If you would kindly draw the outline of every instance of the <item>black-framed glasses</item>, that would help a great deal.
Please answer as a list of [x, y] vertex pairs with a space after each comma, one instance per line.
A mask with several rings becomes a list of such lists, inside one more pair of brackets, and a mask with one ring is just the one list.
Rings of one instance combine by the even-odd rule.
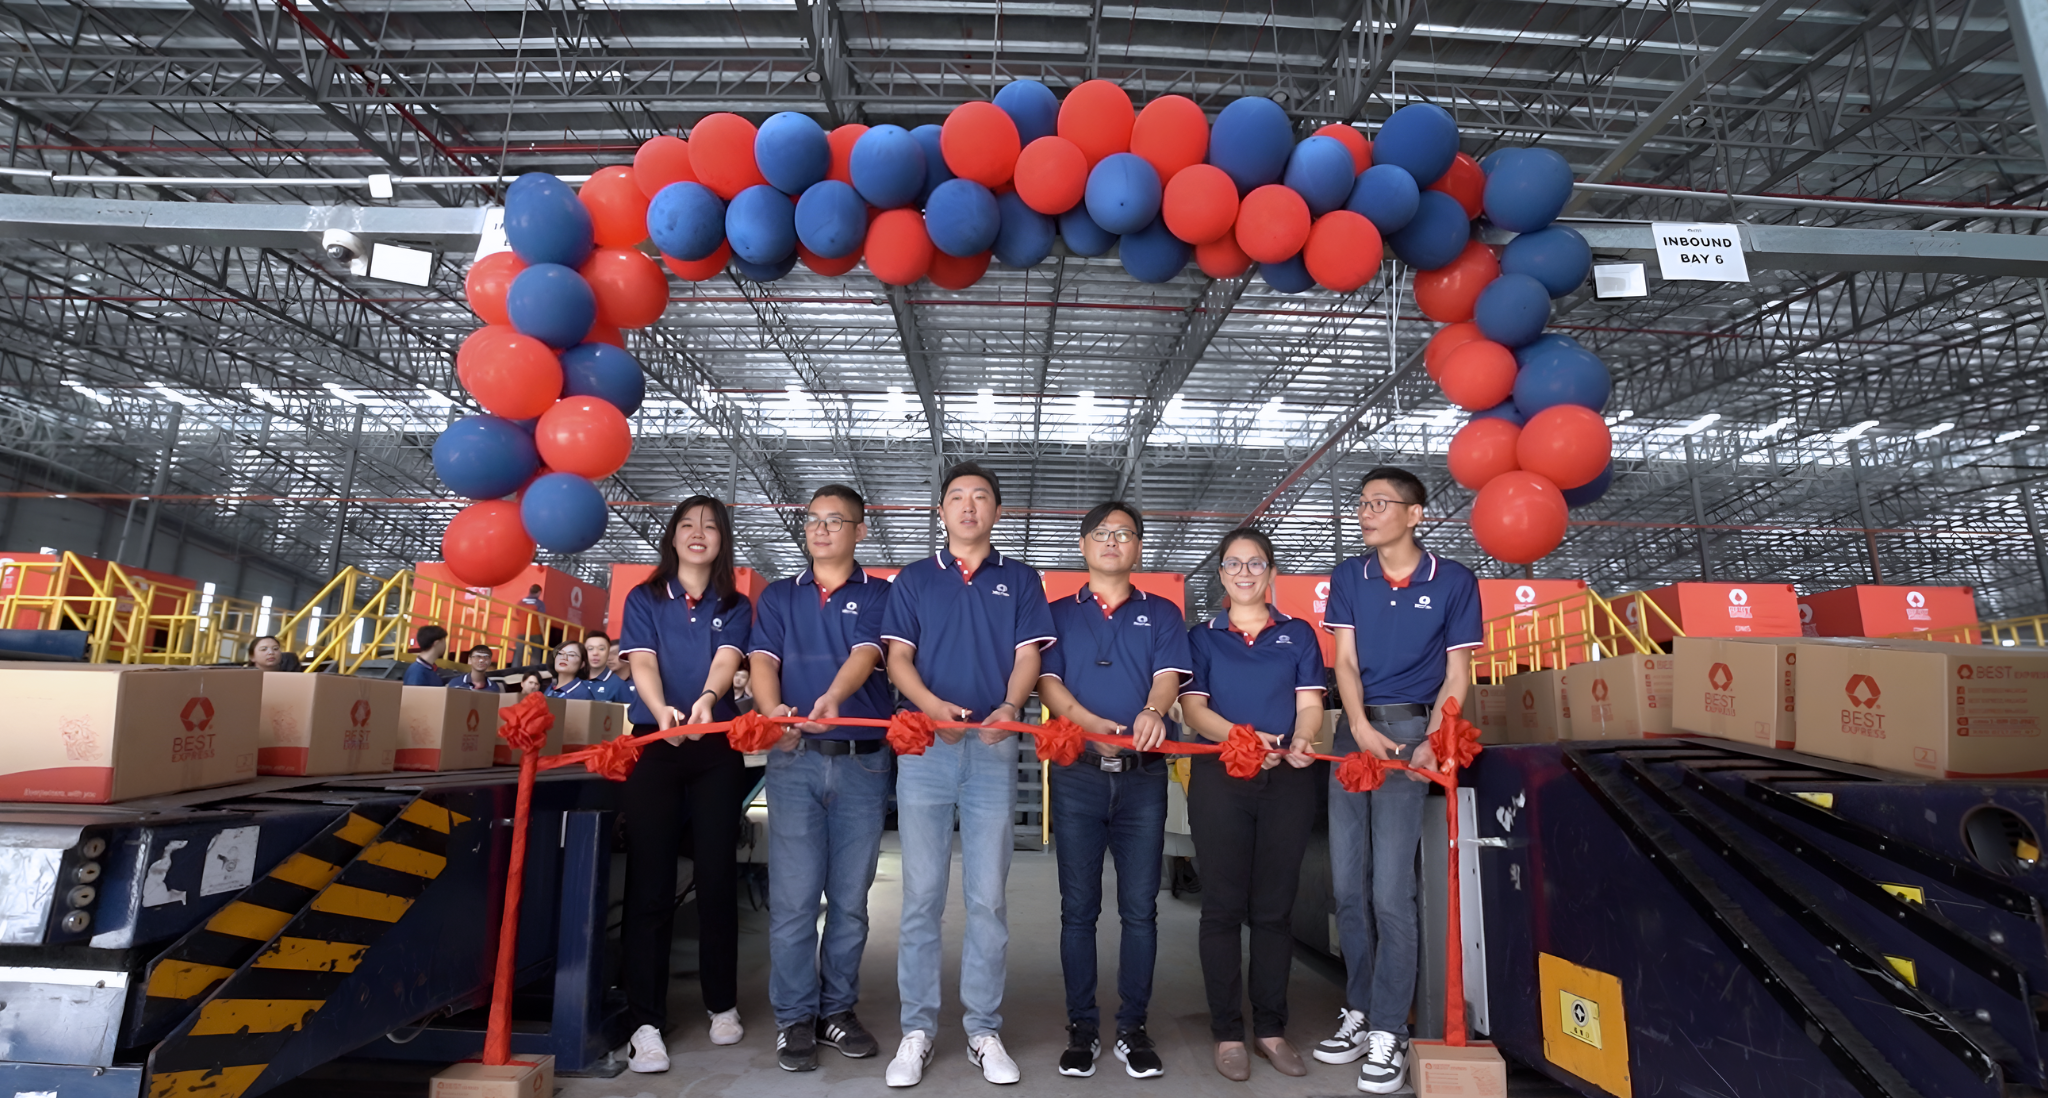
[[1409, 506], [1414, 505], [1405, 500], [1377, 498], [1361, 498], [1358, 502], [1358, 506], [1369, 513], [1378, 514], [1384, 513], [1390, 506]]
[[1255, 577], [1263, 574], [1269, 569], [1269, 563], [1260, 557], [1241, 561], [1234, 558], [1221, 561], [1221, 570], [1228, 575], [1248, 574]]
[[1138, 539], [1138, 535], [1132, 530], [1120, 528], [1110, 529], [1098, 527], [1088, 533], [1087, 538], [1097, 543], [1106, 544], [1112, 541], [1120, 545], [1126, 545]]
[[808, 517], [803, 521], [803, 526], [806, 531], [813, 531], [822, 530], [828, 533], [837, 534], [851, 521], [837, 515], [823, 517], [813, 516]]

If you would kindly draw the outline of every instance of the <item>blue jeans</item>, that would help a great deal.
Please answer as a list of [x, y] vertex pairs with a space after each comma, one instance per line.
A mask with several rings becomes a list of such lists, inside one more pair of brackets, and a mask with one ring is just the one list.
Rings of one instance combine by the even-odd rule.
[[[778, 1029], [853, 1009], [859, 998], [859, 969], [869, 930], [867, 894], [875, 878], [887, 799], [892, 782], [893, 756], [888, 749], [861, 755], [824, 756], [800, 744], [795, 752], [769, 751], [765, 779], [769, 811], [770, 974], [769, 991]], [[817, 923], [821, 895], [827, 908], [821, 944]]]
[[957, 745], [938, 740], [922, 755], [898, 759], [897, 805], [902, 855], [903, 908], [899, 928], [898, 973], [902, 1030], [936, 1034], [941, 997], [942, 919], [947, 897], [954, 823], [959, 822], [966, 918], [959, 992], [968, 1037], [1000, 1031], [1008, 935], [1005, 890], [1012, 852], [1019, 744], [1014, 735], [991, 747], [970, 730]]
[[[1346, 1006], [1367, 1014], [1369, 1028], [1405, 1037], [1418, 977], [1417, 864], [1428, 783], [1390, 772], [1379, 791], [1349, 794], [1338, 783], [1332, 770], [1329, 800], [1329, 845], [1339, 938], [1347, 971]], [[1412, 746], [1426, 739], [1427, 716], [1374, 724], [1382, 734], [1410, 748], [1396, 756], [1404, 761], [1412, 757]], [[1334, 752], [1341, 756], [1358, 748], [1347, 726], [1337, 733]]]
[[1069, 1023], [1099, 1034], [1096, 928], [1102, 906], [1105, 851], [1114, 857], [1118, 887], [1117, 901], [1121, 930], [1118, 970], [1118, 1032], [1146, 1026], [1157, 949], [1156, 896], [1160, 885], [1166, 803], [1167, 764], [1163, 756], [1125, 756], [1126, 771], [1110, 774], [1084, 761], [1051, 768], [1051, 824], [1061, 897], [1061, 955]]

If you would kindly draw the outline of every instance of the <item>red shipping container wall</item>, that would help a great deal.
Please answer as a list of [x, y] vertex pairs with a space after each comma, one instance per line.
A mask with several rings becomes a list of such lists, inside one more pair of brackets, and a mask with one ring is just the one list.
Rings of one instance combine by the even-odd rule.
[[[1185, 613], [1185, 578], [1183, 574], [1161, 573], [1133, 573], [1130, 577], [1134, 586], [1148, 594], [1166, 598]], [[1083, 571], [1048, 571], [1042, 574], [1048, 600], [1072, 597], [1086, 585], [1089, 573]]]
[[1273, 578], [1273, 596], [1276, 607], [1288, 616], [1307, 619], [1315, 628], [1326, 667], [1334, 666], [1334, 638], [1324, 625], [1330, 589], [1330, 576], [1324, 575], [1279, 574]]
[[[1979, 623], [1973, 588], [1964, 586], [1859, 585], [1800, 597], [1800, 612], [1804, 635], [1830, 637], [1885, 637], [1914, 632], [1965, 627]], [[1942, 639], [1976, 643], [1976, 634], [1971, 631]]]
[[[1488, 651], [1507, 649], [1511, 645], [1583, 634], [1587, 628], [1587, 604], [1584, 600], [1561, 607], [1550, 605], [1587, 591], [1588, 585], [1584, 580], [1547, 580], [1479, 579], [1485, 647], [1474, 655], [1475, 673], [1488, 674]], [[1560, 666], [1554, 650], [1524, 650], [1515, 654], [1516, 663], [1521, 670]], [[1591, 659], [1585, 644], [1563, 646], [1563, 666]], [[1539, 605], [1546, 608], [1540, 613], [1524, 613]], [[1511, 622], [1504, 619], [1511, 615], [1520, 615]]]
[[[1643, 592], [1688, 636], [1716, 637], [1755, 636], [1801, 636], [1798, 602], [1795, 590], [1788, 584], [1688, 582]], [[1616, 609], [1629, 624], [1641, 626], [1647, 618], [1649, 639], [1666, 644], [1672, 639], [1671, 631], [1655, 613], [1644, 613], [1635, 604], [1637, 596], [1631, 595], [1615, 600]]]

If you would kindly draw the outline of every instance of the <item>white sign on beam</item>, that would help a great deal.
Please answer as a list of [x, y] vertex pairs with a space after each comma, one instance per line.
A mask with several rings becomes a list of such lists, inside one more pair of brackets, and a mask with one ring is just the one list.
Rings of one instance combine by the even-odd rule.
[[1652, 231], [1662, 277], [1666, 280], [1748, 283], [1749, 277], [1742, 248], [1739, 225], [1733, 224], [1652, 223]]

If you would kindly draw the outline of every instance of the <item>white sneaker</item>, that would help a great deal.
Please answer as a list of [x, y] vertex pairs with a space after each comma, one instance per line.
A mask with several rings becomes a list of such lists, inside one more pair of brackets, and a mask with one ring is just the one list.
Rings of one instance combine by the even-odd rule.
[[1366, 1050], [1357, 1087], [1360, 1092], [1376, 1094], [1390, 1094], [1401, 1089], [1405, 1080], [1406, 1040], [1386, 1031], [1373, 1030], [1366, 1035]]
[[710, 1040], [714, 1045], [727, 1046], [737, 1044], [743, 1039], [744, 1031], [737, 1008], [722, 1012], [709, 1014], [710, 1022]]
[[902, 1038], [897, 1053], [886, 1068], [886, 1084], [890, 1087], [910, 1087], [920, 1082], [924, 1068], [933, 1061], [934, 1051], [931, 1036], [922, 1030], [912, 1030]]
[[1015, 1084], [1021, 1079], [1021, 1073], [1016, 1063], [1007, 1053], [998, 1034], [989, 1033], [970, 1038], [968, 1044], [968, 1059], [981, 1068], [986, 1081], [995, 1084]]
[[637, 1073], [659, 1073], [669, 1071], [670, 1060], [664, 1040], [658, 1029], [650, 1025], [640, 1025], [629, 1039], [629, 1069]]
[[1314, 1058], [1322, 1062], [1332, 1064], [1345, 1064], [1353, 1062], [1366, 1053], [1367, 1017], [1364, 1012], [1340, 1007], [1340, 1024], [1334, 1035], [1319, 1042], [1312, 1051]]

